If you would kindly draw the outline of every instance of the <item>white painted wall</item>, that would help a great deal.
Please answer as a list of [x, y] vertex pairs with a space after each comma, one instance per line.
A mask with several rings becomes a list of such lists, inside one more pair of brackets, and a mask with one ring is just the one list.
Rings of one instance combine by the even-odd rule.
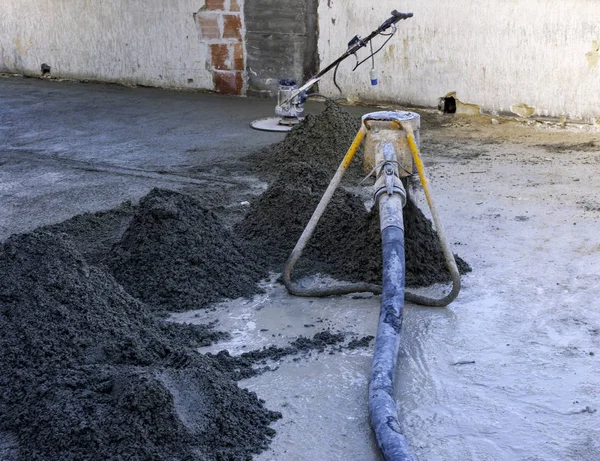
[[[597, 48], [600, 41], [600, 0], [421, 0], [417, 1], [395, 0], [321, 0], [319, 6], [319, 52], [322, 65], [326, 65], [344, 52], [350, 38], [357, 34], [365, 36], [382, 23], [393, 9], [415, 12], [413, 18], [399, 23], [399, 32], [376, 58], [376, 67], [379, 71], [379, 86], [371, 87], [369, 83], [369, 63], [352, 73], [353, 59], [349, 58], [340, 68], [338, 79], [347, 97], [363, 101], [393, 102], [436, 107], [439, 98], [455, 90], [460, 101], [479, 105], [485, 113], [510, 112], [515, 105], [524, 104], [535, 108], [535, 115], [590, 120], [600, 119], [600, 68], [597, 57]], [[320, 91], [330, 95], [336, 94], [331, 73], [320, 83]], [[362, 49], [360, 54], [366, 57], [367, 51]]]
[[0, 72], [40, 75], [40, 65], [45, 62], [52, 67], [51, 75], [57, 77], [94, 80], [177, 88], [213, 88], [213, 75], [206, 67], [209, 46], [202, 41], [193, 14], [206, 4], [203, 0], [0, 0]]

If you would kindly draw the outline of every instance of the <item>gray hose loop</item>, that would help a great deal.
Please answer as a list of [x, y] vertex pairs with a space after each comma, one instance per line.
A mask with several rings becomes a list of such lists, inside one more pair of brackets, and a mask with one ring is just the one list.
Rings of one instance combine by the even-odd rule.
[[[288, 292], [294, 296], [305, 297], [323, 297], [355, 293], [368, 292], [378, 295], [382, 293], [381, 285], [367, 283], [357, 283], [345, 284], [333, 287], [300, 287], [291, 277], [292, 272], [314, 230], [322, 213], [325, 209], [329, 200], [321, 206], [323, 202], [323, 198], [308, 225], [285, 264], [283, 272], [283, 282]], [[461, 287], [460, 274], [453, 255], [435, 211], [434, 225], [435, 224], [447, 267], [450, 273], [452, 282], [452, 289], [448, 294], [440, 298], [433, 298], [406, 291], [404, 295], [406, 301], [419, 305], [431, 307], [445, 307], [457, 297]], [[312, 221], [320, 210], [315, 222]], [[412, 200], [409, 196], [407, 200]]]

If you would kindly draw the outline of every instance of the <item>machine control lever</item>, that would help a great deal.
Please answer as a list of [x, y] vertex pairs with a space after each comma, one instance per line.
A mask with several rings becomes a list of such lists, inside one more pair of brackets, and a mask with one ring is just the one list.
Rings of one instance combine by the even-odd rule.
[[365, 47], [366, 47], [366, 43], [359, 35], [355, 35], [349, 42], [348, 44], [348, 48], [347, 52], [351, 54], [356, 53], [360, 48]]

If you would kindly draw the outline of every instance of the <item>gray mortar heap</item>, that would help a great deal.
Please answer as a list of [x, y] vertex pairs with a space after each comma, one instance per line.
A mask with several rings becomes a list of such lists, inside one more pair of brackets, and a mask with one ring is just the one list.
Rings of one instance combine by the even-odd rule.
[[[209, 327], [167, 323], [160, 316], [169, 311], [214, 307], [214, 302], [225, 298], [248, 297], [260, 291], [257, 282], [282, 265], [361, 123], [336, 104], [328, 104], [323, 114], [308, 117], [281, 142], [245, 161], [251, 170], [278, 177], [230, 233], [215, 214], [187, 194], [155, 189], [136, 205], [126, 204], [114, 210], [78, 216], [59, 224], [9, 238], [0, 248], [0, 401], [0, 455], [8, 460], [245, 460], [267, 448], [275, 432], [269, 425], [281, 415], [265, 408], [256, 395], [238, 387], [235, 381], [274, 368], [270, 365], [290, 355], [368, 346], [371, 337], [355, 338], [345, 345], [346, 334], [324, 330], [309, 338], [299, 337], [285, 347], [268, 347], [232, 358], [226, 351], [213, 355], [200, 355], [196, 349], [228, 336]], [[359, 197], [340, 188], [318, 229], [299, 271], [325, 273], [344, 280], [379, 281], [381, 264], [377, 217], [368, 213]], [[420, 285], [445, 280], [443, 261], [432, 225], [410, 201], [405, 210], [408, 280]]]

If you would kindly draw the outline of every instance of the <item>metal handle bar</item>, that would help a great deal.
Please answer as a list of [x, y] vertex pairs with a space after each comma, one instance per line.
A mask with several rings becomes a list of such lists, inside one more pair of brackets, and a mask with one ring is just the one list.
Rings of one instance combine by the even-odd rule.
[[324, 75], [344, 60], [353, 54], [361, 48], [366, 46], [369, 41], [401, 20], [413, 17], [413, 13], [401, 13], [396, 10], [391, 11], [392, 16], [388, 19], [377, 29], [373, 31], [370, 35], [363, 39], [359, 39], [356, 43], [356, 45], [350, 48], [337, 59], [320, 71], [300, 88], [294, 92], [284, 101], [280, 103], [282, 105], [287, 103], [319, 81]]
[[394, 24], [395, 24], [401, 20], [404, 20], [413, 17], [413, 13], [402, 13], [397, 11], [396, 9], [391, 12], [392, 17], [386, 20], [377, 30], [377, 32], [382, 32], [386, 30]]

